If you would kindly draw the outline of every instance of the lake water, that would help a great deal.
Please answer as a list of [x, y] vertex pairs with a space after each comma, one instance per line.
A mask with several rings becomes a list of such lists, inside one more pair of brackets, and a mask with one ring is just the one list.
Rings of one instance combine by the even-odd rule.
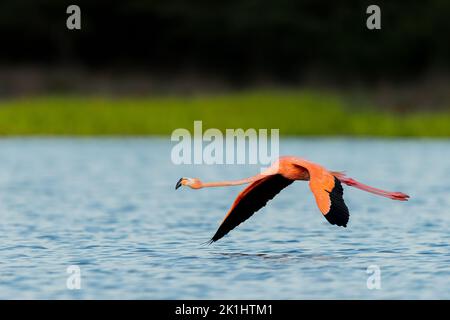
[[[408, 193], [411, 197], [410, 202], [398, 202], [346, 187], [344, 197], [351, 213], [349, 225], [346, 229], [330, 225], [319, 213], [306, 182], [296, 182], [282, 192], [263, 209], [216, 244], [209, 246], [202, 246], [213, 234], [242, 186], [196, 190], [185, 189], [173, 190], [180, 176], [199, 177], [206, 181], [246, 177], [259, 172], [255, 166], [176, 166], [170, 161], [171, 142], [167, 139], [0, 139], [0, 298], [53, 299], [354, 299], [450, 299], [450, 140], [285, 139], [281, 141], [281, 153], [302, 156], [335, 170], [345, 170], [349, 176], [377, 187]], [[71, 265], [79, 266], [81, 274], [81, 290], [69, 290], [66, 283], [69, 276], [66, 268]], [[369, 266], [379, 267], [381, 289], [368, 290], [367, 284]]]

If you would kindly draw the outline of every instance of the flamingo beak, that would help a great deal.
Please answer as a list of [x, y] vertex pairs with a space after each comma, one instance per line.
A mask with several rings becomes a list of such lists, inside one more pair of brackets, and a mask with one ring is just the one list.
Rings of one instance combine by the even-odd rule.
[[181, 187], [182, 186], [182, 182], [183, 178], [180, 178], [176, 184], [175, 189], [177, 189]]

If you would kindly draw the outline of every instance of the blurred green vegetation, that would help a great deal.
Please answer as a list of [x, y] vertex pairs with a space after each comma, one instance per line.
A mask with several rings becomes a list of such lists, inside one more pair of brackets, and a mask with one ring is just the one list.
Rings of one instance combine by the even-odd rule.
[[222, 130], [229, 128], [280, 128], [280, 135], [314, 135], [321, 136], [344, 135], [348, 136], [417, 137], [450, 137], [450, 111], [421, 111], [401, 113], [368, 105], [356, 105], [339, 95], [310, 91], [278, 91], [257, 91], [218, 95], [205, 95], [185, 97], [110, 98], [100, 97], [40, 97], [5, 100], [0, 102], [0, 135], [73, 135], [77, 136], [106, 135], [169, 135], [175, 128], [186, 128], [193, 131], [193, 120], [203, 120], [203, 130], [209, 128], [218, 128]]

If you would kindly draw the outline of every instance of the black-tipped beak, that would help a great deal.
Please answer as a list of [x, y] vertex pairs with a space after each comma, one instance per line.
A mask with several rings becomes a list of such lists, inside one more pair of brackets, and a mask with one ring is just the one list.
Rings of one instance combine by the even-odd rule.
[[177, 183], [175, 187], [175, 189], [177, 189], [182, 186], [182, 183], [181, 183], [183, 179], [184, 178], [180, 178]]

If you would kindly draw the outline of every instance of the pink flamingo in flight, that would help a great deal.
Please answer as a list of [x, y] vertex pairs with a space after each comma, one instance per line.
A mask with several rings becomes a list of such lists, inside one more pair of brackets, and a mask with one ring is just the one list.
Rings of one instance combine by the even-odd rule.
[[297, 157], [285, 156], [279, 158], [272, 166], [260, 174], [244, 179], [230, 181], [210, 182], [202, 182], [196, 178], [180, 178], [176, 185], [176, 189], [182, 186], [187, 186], [193, 189], [199, 189], [207, 187], [232, 186], [246, 184], [250, 184], [238, 195], [227, 214], [209, 243], [216, 242], [263, 207], [282, 190], [297, 180], [309, 181], [309, 185], [320, 211], [330, 224], [346, 227], [349, 219], [349, 211], [343, 199], [343, 189], [341, 183], [381, 196], [400, 201], [407, 201], [409, 196], [400, 192], [391, 192], [368, 186], [348, 177], [342, 172], [329, 171], [320, 165]]

